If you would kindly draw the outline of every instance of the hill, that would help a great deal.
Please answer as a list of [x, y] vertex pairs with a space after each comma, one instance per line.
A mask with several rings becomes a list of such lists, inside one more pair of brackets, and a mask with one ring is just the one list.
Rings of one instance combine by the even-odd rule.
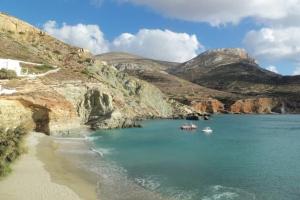
[[218, 49], [214, 50], [210, 50], [201, 54], [195, 58], [189, 61], [169, 70], [168, 72], [182, 78], [205, 87], [228, 92], [244, 96], [248, 98], [259, 98], [263, 97], [281, 99], [282, 103], [283, 104], [287, 105], [289, 112], [299, 112], [299, 97], [298, 95], [300, 91], [300, 76], [283, 76], [272, 72], [262, 68], [256, 63], [254, 58], [251, 58], [245, 50], [241, 49]]
[[[222, 112], [245, 113], [260, 113], [283, 112], [299, 112], [299, 99], [298, 95], [300, 91], [299, 82], [299, 76], [283, 76], [272, 72], [260, 67], [252, 57], [243, 49], [215, 49], [203, 53], [188, 62], [180, 64], [170, 64], [133, 55], [121, 53], [112, 53], [96, 56], [96, 59], [105, 61], [122, 71], [151, 83], [158, 87], [171, 98], [188, 105], [194, 105], [198, 110], [211, 112], [212, 109], [203, 109], [203, 104], [211, 104], [211, 100], [219, 102], [217, 107], [214, 111]], [[221, 102], [224, 106], [219, 106]]]
[[[111, 128], [135, 126], [135, 120], [143, 118], [171, 118], [175, 115], [187, 113], [178, 104], [174, 105], [158, 88], [146, 82], [133, 77], [117, 70], [113, 66], [95, 60], [87, 50], [71, 46], [56, 39], [39, 29], [21, 20], [0, 12], [0, 59], [11, 59], [15, 62], [33, 62], [38, 64], [22, 66], [22, 74], [25, 67], [27, 72], [35, 72], [39, 70], [39, 66], [50, 69], [55, 66], [57, 70], [50, 74], [46, 73], [42, 76], [31, 75], [25, 77], [21, 76], [11, 80], [0, 80], [0, 85], [13, 93], [0, 96], [0, 126], [9, 127], [15, 127], [21, 124], [25, 124], [31, 129], [49, 134], [73, 133], [73, 128], [77, 133], [79, 128]], [[185, 113], [177, 113], [183, 111]]]
[[[225, 110], [222, 104], [215, 98], [222, 99], [234, 99], [238, 98], [237, 95], [226, 92], [220, 91], [213, 89], [207, 88], [183, 79], [176, 76], [168, 73], [172, 69], [176, 68], [180, 64], [149, 59], [134, 55], [126, 53], [117, 52], [109, 53], [96, 56], [95, 59], [101, 61], [107, 62], [108, 64], [113, 66], [119, 70], [127, 73], [138, 78], [146, 81], [156, 86], [171, 99], [175, 100], [187, 105], [193, 105], [196, 103], [199, 112], [219, 112]], [[213, 102], [217, 105], [212, 105]]]

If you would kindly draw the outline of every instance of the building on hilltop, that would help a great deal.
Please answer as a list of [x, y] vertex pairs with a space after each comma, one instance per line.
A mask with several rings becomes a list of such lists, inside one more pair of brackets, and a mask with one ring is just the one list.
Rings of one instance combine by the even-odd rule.
[[22, 67], [21, 69], [20, 61], [8, 59], [0, 59], [0, 69], [12, 70], [15, 71], [16, 75], [19, 76], [21, 75]]

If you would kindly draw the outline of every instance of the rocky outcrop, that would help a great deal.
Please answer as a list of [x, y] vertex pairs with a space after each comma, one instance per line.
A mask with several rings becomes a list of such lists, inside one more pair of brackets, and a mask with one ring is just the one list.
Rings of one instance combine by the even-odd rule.
[[113, 67], [100, 62], [96, 62], [93, 66], [88, 67], [86, 70], [87, 72], [101, 83], [105, 84], [109, 89], [110, 93], [114, 96], [114, 101], [119, 109], [124, 111], [130, 115], [135, 115], [141, 117], [167, 117], [172, 115], [172, 109], [171, 105], [167, 101], [167, 99], [164, 95], [159, 89], [152, 85], [144, 81], [135, 78], [130, 76], [125, 73], [119, 71]]
[[189, 61], [175, 68], [171, 69], [170, 73], [180, 75], [186, 74], [189, 75], [189, 73], [193, 72], [197, 72], [206, 73], [222, 65], [227, 65], [233, 63], [245, 62], [248, 63], [255, 64], [255, 60], [249, 56], [245, 49], [235, 48], [223, 48], [221, 49], [217, 49], [209, 50], [203, 53]]
[[48, 134], [52, 133], [56, 133], [58, 131], [73, 129], [78, 128], [80, 124], [80, 121], [72, 104], [62, 97], [57, 94], [47, 92], [49, 93], [35, 93], [20, 95], [9, 96], [0, 98], [0, 105], [1, 113], [0, 111], [1, 118], [0, 122], [4, 124], [7, 127], [14, 127], [26, 124], [30, 129]]
[[21, 125], [26, 124], [30, 127], [33, 128], [33, 120], [31, 120], [32, 114], [31, 110], [23, 106], [23, 105], [20, 101], [16, 100], [12, 100], [0, 99], [0, 127], [10, 128], [13, 129]]
[[133, 127], [138, 126], [135, 120], [149, 118], [169, 118], [173, 116], [174, 111], [167, 98], [163, 95], [159, 89], [145, 82], [129, 76], [108, 65], [101, 63], [95, 63], [95, 65], [88, 67], [86, 72], [95, 80], [89, 82], [75, 81], [58, 82], [52, 85], [45, 85], [40, 81], [25, 81], [22, 86], [17, 90], [20, 92], [9, 96], [4, 96], [0, 97], [1, 109], [1, 118], [6, 119], [0, 121], [4, 123], [10, 122], [14, 126], [19, 125], [14, 121], [30, 124], [33, 130], [50, 134], [54, 134], [71, 133], [75, 130], [85, 127], [89, 127], [93, 129], [104, 129]]
[[0, 13], [0, 29], [11, 32], [18, 33], [22, 34], [26, 32], [29, 33], [34, 33], [38, 32], [39, 33], [40, 31], [34, 27], [27, 23], [18, 19], [3, 13]]
[[101, 129], [120, 128], [138, 126], [135, 121], [137, 119], [152, 118], [168, 118], [173, 115], [173, 111], [172, 107], [160, 90], [153, 86], [145, 82], [129, 76], [104, 63], [97, 62], [92, 66], [88, 67], [85, 72], [97, 80], [95, 83], [89, 82], [84, 83], [80, 82], [61, 84], [53, 87], [53, 89], [69, 101], [75, 109], [80, 119], [80, 123], [88, 126], [94, 129]]
[[197, 112], [202, 113], [212, 113], [210, 114], [216, 113], [220, 113], [224, 112], [224, 104], [218, 100], [214, 99], [204, 99], [206, 100], [192, 101], [191, 103], [191, 107], [195, 109]]
[[259, 98], [255, 99], [245, 99], [236, 101], [230, 108], [230, 112], [235, 113], [250, 114], [254, 113], [261, 114], [269, 114], [275, 112], [281, 112], [281, 109], [283, 105], [282, 102], [275, 98]]

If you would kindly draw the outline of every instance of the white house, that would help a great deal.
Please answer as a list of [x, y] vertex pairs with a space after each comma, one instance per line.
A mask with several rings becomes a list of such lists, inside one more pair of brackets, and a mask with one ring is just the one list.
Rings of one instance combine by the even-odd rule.
[[20, 61], [8, 59], [0, 59], [0, 69], [12, 70], [15, 71], [17, 76], [20, 76], [21, 74], [22, 69], [20, 63]]
[[21, 77], [25, 77], [34, 78], [43, 76], [47, 75], [51, 73], [55, 73], [59, 71], [61, 69], [56, 66], [52, 66], [56, 69], [50, 70], [42, 74], [28, 74], [28, 71], [26, 74], [26, 72], [22, 74], [22, 68], [21, 64], [25, 64], [37, 66], [42, 66], [44, 65], [39, 63], [35, 63], [24, 61], [18, 60], [6, 59], [0, 58], [0, 69], [12, 70], [15, 71], [17, 76]]

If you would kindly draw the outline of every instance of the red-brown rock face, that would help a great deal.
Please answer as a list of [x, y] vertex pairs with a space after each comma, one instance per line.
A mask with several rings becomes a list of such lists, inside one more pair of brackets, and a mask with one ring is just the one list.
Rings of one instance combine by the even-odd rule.
[[273, 112], [273, 110], [278, 108], [281, 107], [281, 103], [277, 100], [279, 99], [269, 98], [260, 98], [256, 99], [245, 99], [236, 101], [230, 108], [230, 112], [235, 113], [243, 113], [247, 114], [256, 113], [261, 114], [265, 113], [268, 114]]
[[208, 100], [195, 101], [191, 102], [191, 106], [198, 112], [203, 113], [219, 113], [224, 111], [224, 104], [219, 101], [215, 99], [206, 99]]

